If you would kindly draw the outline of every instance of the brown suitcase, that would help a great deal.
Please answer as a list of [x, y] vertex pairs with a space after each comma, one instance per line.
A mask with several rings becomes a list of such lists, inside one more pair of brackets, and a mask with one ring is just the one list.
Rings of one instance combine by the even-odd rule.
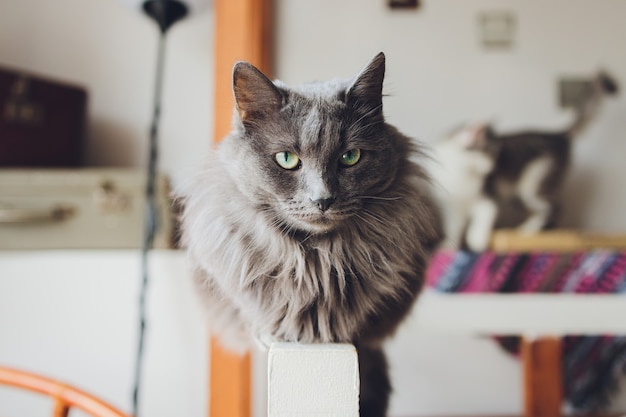
[[76, 167], [81, 165], [86, 124], [87, 92], [82, 88], [38, 77], [26, 73], [0, 68], [0, 167]]

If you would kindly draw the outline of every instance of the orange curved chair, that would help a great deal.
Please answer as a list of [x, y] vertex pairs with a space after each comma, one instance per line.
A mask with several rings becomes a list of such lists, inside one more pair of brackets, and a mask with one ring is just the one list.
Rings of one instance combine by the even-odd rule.
[[39, 393], [50, 397], [54, 400], [54, 405], [52, 417], [67, 417], [71, 407], [74, 407], [87, 413], [94, 417], [131, 417], [101, 400], [87, 393], [58, 381], [38, 375], [10, 368], [0, 367], [0, 384], [19, 388]]

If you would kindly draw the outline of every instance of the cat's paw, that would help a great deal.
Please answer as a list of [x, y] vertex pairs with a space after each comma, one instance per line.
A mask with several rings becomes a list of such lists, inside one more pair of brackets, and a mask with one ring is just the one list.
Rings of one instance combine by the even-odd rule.
[[497, 216], [497, 207], [494, 201], [488, 198], [482, 198], [475, 203], [472, 212], [472, 216], [466, 232], [466, 242], [470, 250], [477, 252], [481, 252], [487, 250], [490, 243], [492, 230]]
[[527, 234], [532, 234], [540, 232], [545, 226], [547, 222], [547, 215], [541, 214], [537, 214], [529, 217], [520, 225], [516, 228], [521, 232]]
[[490, 231], [479, 230], [475, 228], [468, 231], [466, 238], [466, 242], [468, 247], [471, 251], [477, 252], [481, 252], [487, 250], [489, 246], [491, 235]]

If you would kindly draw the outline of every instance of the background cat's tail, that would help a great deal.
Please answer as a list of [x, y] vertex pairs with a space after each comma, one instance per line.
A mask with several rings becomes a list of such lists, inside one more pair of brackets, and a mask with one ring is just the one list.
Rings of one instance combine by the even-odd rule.
[[589, 87], [581, 98], [576, 108], [576, 115], [572, 125], [568, 128], [567, 133], [570, 138], [574, 138], [581, 134], [599, 112], [602, 103], [605, 96], [617, 94], [619, 89], [618, 85], [614, 78], [604, 71], [599, 71], [592, 80]]

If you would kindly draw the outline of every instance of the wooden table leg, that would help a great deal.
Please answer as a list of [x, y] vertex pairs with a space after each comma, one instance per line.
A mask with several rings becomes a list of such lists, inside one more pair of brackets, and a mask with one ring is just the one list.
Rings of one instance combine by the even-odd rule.
[[211, 344], [210, 371], [210, 398], [209, 417], [251, 417], [251, 364], [250, 353], [242, 356], [224, 350], [216, 339], [212, 339]]
[[537, 339], [522, 339], [521, 350], [521, 357], [523, 369], [524, 387], [524, 417], [556, 417], [561, 416], [563, 403], [562, 382], [562, 359], [561, 340], [557, 338], [546, 337]]

